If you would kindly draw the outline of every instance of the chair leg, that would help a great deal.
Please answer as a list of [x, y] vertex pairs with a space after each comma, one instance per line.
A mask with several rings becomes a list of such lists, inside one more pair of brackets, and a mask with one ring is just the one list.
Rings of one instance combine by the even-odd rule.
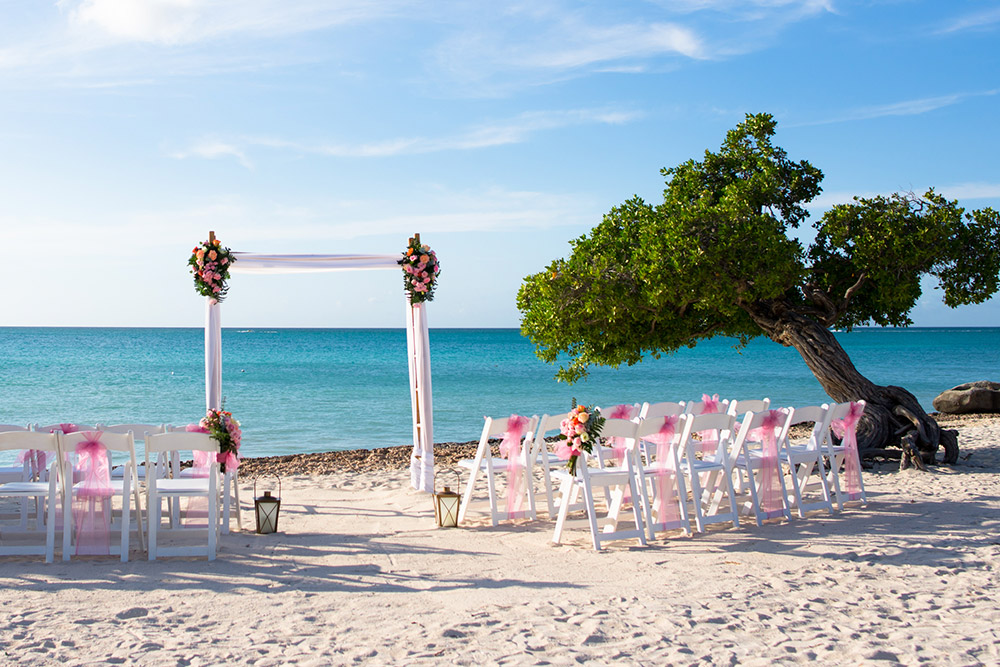
[[222, 534], [229, 534], [230, 529], [231, 505], [230, 482], [231, 477], [228, 471], [224, 476], [223, 484], [222, 503], [222, 519], [221, 528]]
[[560, 504], [556, 524], [553, 535], [553, 543], [557, 545], [561, 543], [561, 536], [568, 513], [571, 502], [570, 497], [576, 484], [572, 478], [564, 478], [561, 482], [559, 491], [560, 497]]
[[[600, 551], [600, 535], [597, 521], [596, 512], [595, 501], [592, 487], [586, 481], [583, 485], [583, 491], [585, 499], [588, 522], [590, 527], [592, 541], [595, 551]], [[607, 491], [609, 487], [604, 487]]]
[[62, 524], [63, 534], [62, 561], [70, 561], [73, 528], [72, 503], [72, 490], [62, 495]]
[[121, 562], [128, 562], [129, 554], [131, 507], [130, 471], [126, 470], [123, 481], [122, 506], [122, 522], [120, 548], [121, 554], [120, 553]]
[[[636, 483], [636, 478], [633, 476], [629, 476], [628, 485], [632, 495], [632, 509], [635, 525], [639, 532], [638, 537], [641, 546], [647, 546], [645, 531], [648, 527], [643, 525], [644, 521], [643, 515], [644, 507], [639, 506], [641, 502], [645, 506], [647, 500], [644, 493], [640, 493]], [[646, 510], [648, 513], [648, 506]]]
[[[161, 500], [154, 490], [150, 490], [147, 494], [147, 511], [146, 511], [148, 526], [148, 560], [152, 561], [156, 560], [157, 550], [157, 533], [161, 517], [161, 513], [162, 509]], [[155, 481], [147, 480], [147, 485], [155, 484]]]
[[[54, 494], [50, 493], [46, 502], [41, 506], [46, 506], [48, 523], [46, 527], [46, 554], [45, 559], [46, 563], [52, 563], [54, 560], [55, 534], [56, 512], [56, 504]], [[27, 498], [24, 498], [25, 502], [27, 502]]]
[[240, 495], [238, 480], [238, 475], [237, 471], [233, 471], [232, 475], [233, 493], [235, 504], [235, 512], [237, 527], [239, 531], [243, 531]]
[[213, 476], [209, 481], [208, 514], [208, 561], [215, 561], [217, 549], [217, 542], [219, 531], [219, 510], [217, 480], [217, 476]]

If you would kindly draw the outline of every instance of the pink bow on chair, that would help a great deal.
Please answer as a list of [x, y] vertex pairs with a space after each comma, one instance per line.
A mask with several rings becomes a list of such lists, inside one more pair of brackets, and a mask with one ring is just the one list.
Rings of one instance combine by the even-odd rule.
[[[625, 461], [625, 456], [628, 449], [626, 445], [626, 439], [621, 437], [613, 437], [609, 439], [612, 447], [613, 452], [612, 456], [616, 465], [624, 465]], [[637, 409], [635, 405], [619, 404], [614, 407], [610, 413], [609, 418], [631, 420], [636, 416]]]
[[110, 481], [110, 465], [106, 447], [100, 443], [101, 432], [84, 432], [85, 440], [77, 444], [75, 450], [78, 457], [76, 469], [84, 477], [80, 487], [75, 493], [73, 512], [77, 535], [76, 555], [110, 555], [109, 523], [111, 518], [106, 512], [106, 501], [114, 494]]
[[780, 470], [775, 430], [780, 426], [785, 413], [779, 410], [768, 410], [761, 427], [755, 430], [763, 445], [762, 452], [761, 510], [767, 518], [771, 518], [782, 515], [784, 502], [781, 496]]
[[[701, 437], [701, 451], [703, 455], [716, 452], [718, 447], [719, 440], [714, 430], [709, 430], [698, 432]], [[720, 405], [720, 399], [718, 394], [711, 395], [703, 394], [702, 396], [703, 408], [700, 414], [718, 414]]]
[[513, 413], [508, 420], [507, 427], [500, 445], [500, 454], [508, 459], [507, 511], [511, 518], [523, 518], [523, 505], [522, 482], [524, 463], [521, 459], [521, 443], [530, 419]]
[[657, 483], [657, 513], [660, 523], [666, 524], [675, 522], [679, 520], [678, 506], [675, 497], [676, 473], [673, 450], [677, 424], [679, 420], [678, 415], [664, 417], [664, 424], [657, 433], [646, 436], [645, 440], [656, 444], [656, 458], [653, 473]]
[[845, 449], [845, 470], [849, 499], [855, 500], [861, 497], [861, 467], [856, 435], [857, 426], [865, 408], [859, 402], [851, 402], [849, 411], [845, 418], [840, 420], [835, 420], [831, 423], [831, 427], [835, 434], [842, 439], [842, 444]]

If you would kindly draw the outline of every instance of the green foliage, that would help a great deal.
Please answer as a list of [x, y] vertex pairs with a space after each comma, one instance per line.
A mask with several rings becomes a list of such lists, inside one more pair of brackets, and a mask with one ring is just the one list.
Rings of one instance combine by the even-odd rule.
[[819, 193], [822, 173], [806, 161], [792, 162], [783, 149], [771, 143], [776, 124], [769, 114], [752, 115], [728, 134], [719, 151], [662, 171], [667, 183], [662, 204], [653, 206], [636, 197], [611, 210], [591, 233], [571, 241], [571, 256], [555, 260], [542, 272], [526, 277], [516, 299], [522, 314], [522, 333], [535, 343], [537, 356], [550, 363], [566, 362], [557, 375], [570, 383], [586, 375], [589, 365], [635, 364], [647, 355], [655, 357], [718, 335], [737, 337], [743, 344], [764, 332], [766, 318], [792, 312], [815, 319], [825, 326], [849, 327], [865, 322], [904, 325], [920, 294], [920, 278], [926, 274], [939, 278], [947, 305], [982, 302], [997, 291], [1000, 268], [1000, 224], [997, 213], [987, 208], [965, 216], [963, 209], [930, 191], [923, 198], [904, 194], [860, 200], [833, 208], [815, 224], [816, 240], [808, 250], [790, 234], [809, 217], [805, 205]]

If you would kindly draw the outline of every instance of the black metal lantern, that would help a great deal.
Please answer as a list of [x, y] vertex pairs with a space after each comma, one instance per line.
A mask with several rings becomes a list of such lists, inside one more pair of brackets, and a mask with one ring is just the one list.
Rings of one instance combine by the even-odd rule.
[[[442, 492], [434, 492], [433, 496], [434, 500], [435, 520], [438, 527], [457, 527], [460, 504], [460, 491], [452, 492], [449, 487], [445, 486]], [[459, 480], [459, 491], [461, 477], [454, 471]]]
[[254, 500], [256, 519], [256, 532], [259, 534], [269, 534], [277, 531], [280, 504], [281, 482], [279, 477], [273, 476], [278, 482], [278, 497], [272, 496], [270, 491], [265, 491], [262, 497], [256, 497], [256, 483], [258, 478], [254, 478]]

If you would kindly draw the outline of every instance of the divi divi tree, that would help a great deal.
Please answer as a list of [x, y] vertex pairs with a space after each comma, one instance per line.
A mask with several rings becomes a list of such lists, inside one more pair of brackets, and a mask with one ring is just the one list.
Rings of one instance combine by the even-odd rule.
[[[829, 396], [837, 402], [863, 399], [869, 404], [858, 432], [863, 455], [911, 458], [915, 464], [931, 462], [942, 445], [946, 464], [958, 460], [956, 432], [942, 430], [902, 386], [877, 386], [858, 371], [829, 328], [849, 330], [857, 325], [907, 326], [925, 276], [935, 277], [948, 307], [984, 302], [997, 291], [1000, 278], [1000, 215], [990, 208], [969, 212], [931, 190], [920, 196], [910, 193], [854, 199], [853, 203], [837, 205], [812, 224], [816, 238], [807, 247], [794, 233], [810, 217], [805, 205], [821, 192], [822, 172], [807, 161], [790, 161], [785, 151], [771, 142], [777, 125], [769, 114], [750, 115], [728, 134], [720, 149], [661, 172], [666, 180], [663, 203], [653, 206], [636, 197], [612, 209], [590, 233], [572, 241], [570, 257], [553, 261], [545, 271], [526, 277], [518, 295], [523, 332], [534, 344], [539, 358], [556, 364], [562, 354], [569, 357], [556, 376], [570, 383], [584, 376], [591, 365], [637, 364], [645, 355], [656, 357], [716, 336], [736, 337], [743, 344], [760, 335], [797, 350]], [[920, 361], [900, 358], [900, 364]]]

